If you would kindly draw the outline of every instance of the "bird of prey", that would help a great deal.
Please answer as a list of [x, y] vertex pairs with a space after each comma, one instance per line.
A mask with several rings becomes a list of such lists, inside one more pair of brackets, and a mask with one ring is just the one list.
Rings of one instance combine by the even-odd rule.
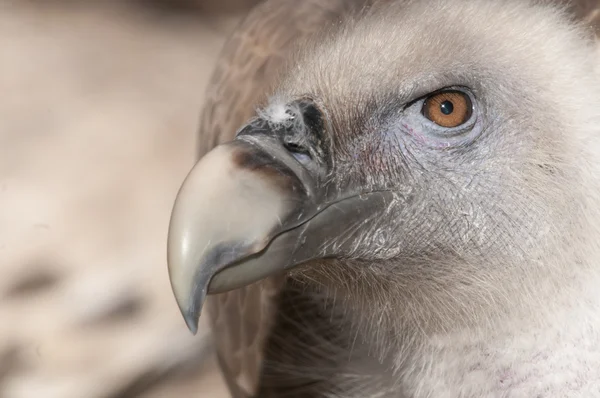
[[234, 397], [355, 398], [600, 397], [600, 55], [596, 41], [600, 1], [517, 0], [269, 0], [255, 7], [228, 41], [213, 78], [201, 125], [200, 159], [184, 181], [173, 208], [168, 241], [169, 273], [176, 300], [191, 331], [195, 331], [200, 314], [210, 317], [222, 369]]

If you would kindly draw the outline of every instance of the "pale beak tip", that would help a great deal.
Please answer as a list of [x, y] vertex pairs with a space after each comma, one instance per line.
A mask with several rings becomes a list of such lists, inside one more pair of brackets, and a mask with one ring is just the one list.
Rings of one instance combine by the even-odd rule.
[[188, 328], [192, 335], [196, 335], [198, 331], [199, 320], [205, 295], [201, 294], [200, 297], [193, 297], [191, 303], [182, 305], [178, 302], [181, 313]]
[[206, 288], [202, 289], [197, 289], [191, 294], [187, 300], [177, 300], [180, 311], [189, 330], [194, 335], [196, 335], [198, 330], [199, 320], [206, 297]]
[[199, 314], [194, 314], [191, 310], [183, 315], [184, 319], [189, 330], [194, 336], [197, 334], [198, 328], [199, 318]]

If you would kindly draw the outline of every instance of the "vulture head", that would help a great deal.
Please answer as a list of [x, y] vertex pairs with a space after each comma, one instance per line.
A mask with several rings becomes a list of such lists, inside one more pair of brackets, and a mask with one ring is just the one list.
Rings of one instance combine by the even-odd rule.
[[283, 271], [313, 290], [333, 295], [352, 309], [347, 313], [357, 324], [417, 340], [461, 330], [498, 330], [520, 325], [551, 324], [561, 318], [558, 313], [600, 306], [595, 291], [600, 275], [599, 153], [600, 93], [597, 50], [592, 38], [565, 17], [562, 11], [539, 2], [472, 0], [429, 0], [380, 3], [324, 30], [316, 39], [303, 42], [277, 81], [268, 102], [237, 133], [233, 141], [217, 146], [197, 163], [180, 189], [171, 219], [168, 254], [170, 276], [178, 304], [190, 328], [195, 331], [205, 295], [236, 289]]

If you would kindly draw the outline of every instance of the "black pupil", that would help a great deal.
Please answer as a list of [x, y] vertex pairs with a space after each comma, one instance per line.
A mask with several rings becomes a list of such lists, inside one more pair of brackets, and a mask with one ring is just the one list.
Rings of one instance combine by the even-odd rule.
[[441, 112], [445, 115], [449, 115], [453, 112], [454, 108], [454, 106], [452, 102], [448, 100], [445, 101], [440, 104], [440, 108]]

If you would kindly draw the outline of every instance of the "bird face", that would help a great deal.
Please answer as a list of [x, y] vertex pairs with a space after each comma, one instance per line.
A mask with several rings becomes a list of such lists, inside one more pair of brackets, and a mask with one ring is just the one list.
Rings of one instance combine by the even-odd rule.
[[[424, 1], [377, 6], [305, 48], [291, 63], [270, 103], [242, 128], [233, 142], [220, 146], [201, 159], [185, 181], [174, 208], [169, 239], [170, 276], [179, 305], [191, 328], [195, 328], [204, 294], [234, 289], [280, 271], [295, 269], [298, 274], [353, 295], [360, 291], [360, 300], [379, 299], [381, 304], [424, 308], [418, 313], [456, 319], [492, 304], [496, 307], [516, 290], [536, 290], [536, 275], [560, 266], [544, 260], [573, 240], [582, 218], [580, 163], [589, 156], [574, 135], [592, 135], [598, 83], [581, 77], [593, 75], [589, 48], [565, 25], [556, 10], [514, 2], [464, 1]], [[578, 58], [577, 62], [562, 63], [563, 57]]]

